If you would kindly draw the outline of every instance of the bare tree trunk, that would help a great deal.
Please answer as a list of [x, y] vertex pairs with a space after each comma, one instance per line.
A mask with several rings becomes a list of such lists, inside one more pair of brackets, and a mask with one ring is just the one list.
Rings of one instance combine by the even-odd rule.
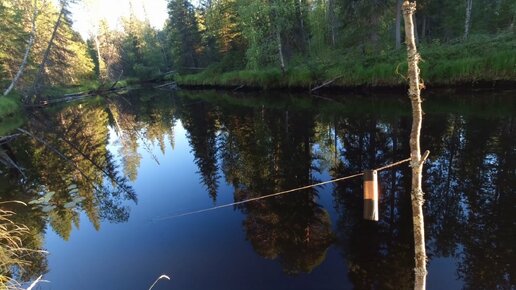
[[96, 47], [97, 57], [99, 78], [100, 80], [104, 80], [105, 79], [105, 75], [103, 72], [102, 66], [102, 62], [103, 62], [101, 57], [100, 44], [97, 33], [95, 33], [94, 38], [95, 43]]
[[[328, 15], [330, 27], [331, 37], [331, 41], [332, 47], [334, 47], [336, 43], [336, 39], [335, 22], [334, 2], [336, 0], [329, 0], [328, 3]], [[398, 0], [400, 1], [402, 0]]]
[[42, 76], [42, 74], [49, 56], [54, 40], [57, 34], [58, 29], [60, 26], [65, 10], [65, 4], [63, 3], [57, 20], [47, 47], [44, 54], [43, 58], [36, 75], [33, 86], [33, 90], [35, 93], [39, 90], [38, 86]]
[[424, 201], [424, 194], [422, 190], [422, 174], [423, 164], [428, 155], [428, 150], [422, 157], [420, 146], [420, 134], [422, 122], [422, 108], [420, 95], [421, 85], [419, 77], [419, 71], [418, 63], [420, 59], [416, 46], [413, 18], [416, 8], [416, 2], [411, 3], [405, 0], [403, 4], [403, 13], [405, 25], [405, 40], [407, 47], [409, 90], [408, 92], [412, 107], [412, 125], [410, 138], [410, 142], [412, 177], [412, 190], [411, 194], [413, 221], [414, 244], [415, 250], [415, 280], [414, 289], [421, 290], [426, 288], [426, 277], [427, 273], [426, 266], [426, 255], [424, 229], [424, 219], [422, 206]]
[[27, 47], [24, 56], [17, 73], [13, 79], [11, 83], [8, 88], [4, 91], [3, 95], [5, 96], [11, 92], [22, 75], [25, 67], [28, 61], [29, 54], [34, 42], [36, 31], [36, 20], [38, 12], [37, 4], [37, 0], [34, 3], [34, 9], [32, 17], [32, 26], [30, 35]]
[[401, 48], [401, 10], [402, 0], [397, 0], [396, 7], [396, 18], [395, 31], [396, 47], [395, 45], [397, 51], [398, 50]]
[[297, 3], [297, 7], [299, 20], [300, 30], [302, 40], [303, 48], [306, 46], [310, 47], [309, 46], [308, 39], [306, 36], [307, 35], [305, 29], [303, 9], [303, 5], [302, 0], [298, 0]]
[[463, 35], [464, 40], [467, 40], [469, 33], [469, 32], [471, 25], [471, 20], [472, 4], [472, 0], [467, 0], [466, 5], [466, 11], [465, 24], [464, 37]]
[[162, 58], [164, 62], [166, 68], [169, 69], [169, 63], [167, 55], [165, 51], [165, 45], [163, 41], [159, 35], [158, 34], [157, 39], [160, 44], [162, 56]]
[[276, 29], [276, 35], [278, 50], [279, 57], [281, 70], [283, 74], [285, 71], [285, 65], [284, 58], [282, 50], [282, 45], [280, 31], [278, 26]]

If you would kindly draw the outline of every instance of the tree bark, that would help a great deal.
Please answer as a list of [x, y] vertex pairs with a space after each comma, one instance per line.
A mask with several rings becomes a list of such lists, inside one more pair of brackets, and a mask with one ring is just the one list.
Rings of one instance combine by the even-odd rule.
[[9, 86], [4, 92], [3, 94], [4, 96], [8, 95], [15, 86], [18, 81], [22, 75], [25, 67], [28, 61], [28, 58], [35, 39], [36, 29], [36, 20], [38, 12], [37, 4], [37, 0], [34, 3], [34, 9], [32, 17], [32, 26], [30, 35], [27, 47], [24, 56], [17, 73]]
[[463, 37], [466, 41], [469, 35], [469, 31], [471, 26], [471, 20], [472, 4], [472, 0], [467, 0], [466, 5], [466, 10], [465, 25], [464, 35]]
[[280, 32], [279, 27], [277, 27], [276, 30], [276, 38], [277, 42], [280, 65], [282, 73], [286, 72], [285, 71], [285, 65], [284, 58], [282, 50], [282, 44]]
[[428, 154], [428, 150], [422, 158], [420, 146], [420, 134], [422, 123], [422, 103], [420, 95], [421, 87], [418, 63], [420, 59], [416, 46], [413, 18], [416, 8], [416, 2], [411, 3], [405, 0], [403, 4], [403, 13], [405, 25], [405, 40], [407, 47], [409, 89], [408, 94], [411, 101], [412, 109], [412, 125], [410, 137], [410, 150], [412, 174], [412, 188], [411, 197], [413, 221], [413, 227], [415, 254], [415, 280], [414, 289], [421, 290], [426, 288], [426, 277], [427, 273], [426, 266], [426, 255], [424, 229], [424, 219], [422, 206], [424, 201], [424, 194], [422, 190], [422, 174], [423, 164]]
[[65, 4], [63, 3], [57, 20], [47, 47], [44, 54], [42, 61], [40, 65], [34, 81], [33, 88], [34, 93], [37, 93], [40, 80], [47, 61], [55, 38], [57, 34], [58, 29], [61, 23], [65, 10]]
[[401, 10], [402, 0], [397, 0], [396, 7], [396, 20], [395, 29], [396, 50], [399, 50], [401, 47]]

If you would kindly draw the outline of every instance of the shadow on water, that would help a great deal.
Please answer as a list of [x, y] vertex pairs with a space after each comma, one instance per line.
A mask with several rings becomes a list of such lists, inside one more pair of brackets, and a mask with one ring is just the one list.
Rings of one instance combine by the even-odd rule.
[[[16, 221], [28, 225], [32, 230], [26, 241], [30, 247], [42, 248], [44, 234], [48, 226], [66, 240], [79, 220], [79, 213], [84, 212], [96, 230], [100, 229], [102, 222], [127, 222], [130, 210], [138, 198], [130, 184], [137, 181], [144, 153], [159, 165], [158, 150], [164, 153], [168, 145], [174, 150], [176, 124], [181, 122], [208, 198], [216, 204], [221, 185], [227, 184], [232, 188], [234, 200], [238, 201], [317, 182], [321, 179], [342, 177], [403, 159], [409, 155], [408, 140], [411, 122], [409, 103], [403, 98], [379, 96], [338, 98], [333, 101], [319, 98], [277, 96], [227, 95], [215, 92], [182, 92], [175, 96], [155, 92], [134, 92], [127, 96], [32, 113], [23, 127], [49, 144], [45, 144], [29, 137], [20, 138], [9, 145], [16, 162], [24, 168], [25, 178], [13, 171], [2, 170], [0, 192], [3, 200], [41, 201], [29, 207], [16, 207]], [[422, 134], [423, 149], [431, 150], [430, 161], [425, 165], [424, 184], [426, 195], [425, 212], [429, 259], [448, 258], [455, 262], [452, 271], [462, 287], [469, 289], [510, 289], [516, 285], [514, 237], [513, 229], [516, 219], [514, 186], [516, 182], [514, 101], [506, 96], [470, 97], [429, 96], [425, 104], [426, 112]], [[410, 289], [413, 283], [413, 248], [410, 199], [410, 169], [402, 166], [380, 173], [380, 222], [374, 223], [362, 219], [362, 182], [359, 178], [332, 186], [328, 192], [318, 188], [237, 206], [237, 210], [243, 214], [242, 230], [255, 252], [263, 258], [277, 261], [285, 273], [292, 276], [311, 272], [324, 262], [331, 246], [337, 248], [347, 267], [342, 272], [356, 289]], [[22, 278], [27, 280], [47, 271], [45, 255], [37, 254]], [[322, 206], [323, 194], [331, 194], [333, 208]], [[116, 136], [116, 146], [109, 149], [111, 135]], [[52, 148], [62, 153], [68, 161], [54, 153]]]

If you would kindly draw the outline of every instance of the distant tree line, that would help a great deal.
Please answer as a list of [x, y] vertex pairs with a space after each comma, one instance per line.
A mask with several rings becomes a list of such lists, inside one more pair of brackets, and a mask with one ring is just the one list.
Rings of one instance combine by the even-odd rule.
[[[361, 55], [382, 55], [400, 48], [403, 34], [400, 11], [401, 0], [376, 0], [372, 1], [334, 0], [206, 0], [195, 6], [187, 0], [168, 0], [169, 17], [163, 29], [159, 30], [151, 26], [147, 15], [143, 20], [136, 17], [132, 6], [129, 16], [121, 19], [121, 30], [110, 27], [106, 19], [91, 17], [91, 27], [88, 39], [84, 41], [78, 33], [72, 30], [68, 1], [30, 0], [0, 0], [0, 84], [3, 90], [9, 86], [21, 68], [23, 73], [14, 87], [19, 91], [32, 93], [42, 87], [76, 84], [89, 79], [103, 82], [131, 77], [147, 81], [168, 72], [193, 73], [209, 67], [218, 72], [246, 69], [253, 70], [275, 67], [284, 72], [291, 64], [302, 63], [315, 66], [322, 60], [331, 60], [336, 51]], [[420, 0], [416, 14], [417, 40], [420, 44], [447, 44], [465, 41], [480, 34], [492, 36], [503, 34], [513, 35], [516, 16], [516, 2], [509, 0], [486, 1], [482, 0], [448, 1], [439, 0]], [[91, 10], [91, 1], [80, 2], [85, 11]]]

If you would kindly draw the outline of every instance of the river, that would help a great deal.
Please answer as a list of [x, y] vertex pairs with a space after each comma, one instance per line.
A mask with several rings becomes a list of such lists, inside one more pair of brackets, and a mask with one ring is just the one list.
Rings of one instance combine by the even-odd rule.
[[[188, 213], [361, 172], [407, 158], [411, 119], [408, 97], [391, 95], [314, 97], [269, 93], [231, 94], [213, 91], [181, 91], [137, 90], [121, 96], [59, 106], [31, 112], [23, 126], [33, 137], [22, 136], [3, 148], [23, 169], [23, 174], [2, 167], [0, 175], [0, 199], [31, 202], [30, 206], [4, 205], [17, 212], [14, 220], [32, 229], [24, 239], [27, 246], [46, 250], [49, 254], [33, 253], [21, 279], [28, 280], [44, 274], [40, 289], [148, 289], [155, 279], [164, 273], [172, 280], [160, 280], [153, 289], [223, 290], [299, 289], [411, 289], [413, 282], [413, 246], [410, 199], [410, 168], [405, 164], [379, 172], [380, 201], [378, 222], [363, 220], [362, 177], [261, 200], [193, 214]], [[425, 95], [422, 149], [431, 151], [424, 175], [426, 236], [428, 257], [427, 289], [514, 289], [516, 285], [515, 223], [516, 173], [516, 103], [512, 92], [479, 92], [461, 96], [450, 91]]]

